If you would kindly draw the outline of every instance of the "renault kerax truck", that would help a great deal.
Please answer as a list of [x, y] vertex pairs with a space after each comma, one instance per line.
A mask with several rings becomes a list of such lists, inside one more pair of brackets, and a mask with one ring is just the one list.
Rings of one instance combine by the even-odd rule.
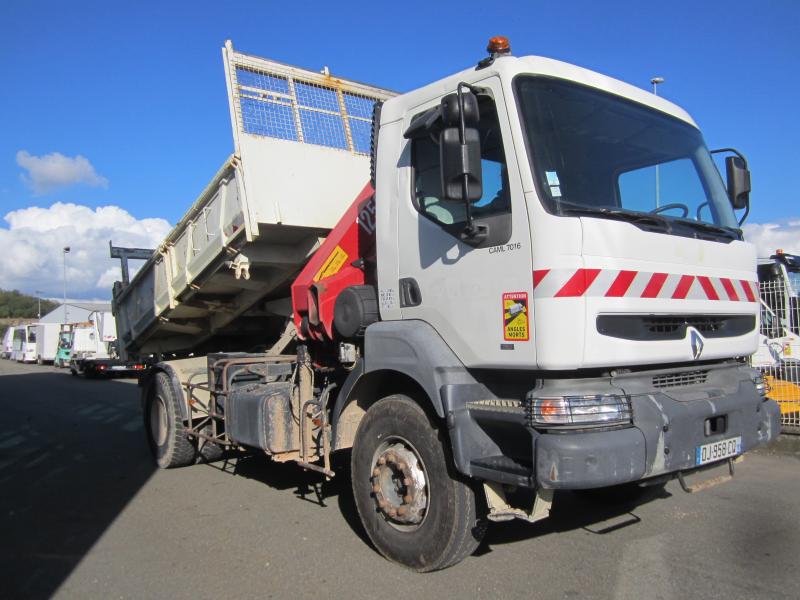
[[331, 478], [346, 455], [357, 510], [368, 536], [383, 555], [417, 571], [450, 567], [476, 550], [489, 521], [546, 519], [556, 490], [604, 490], [621, 495], [676, 479], [690, 492], [729, 479], [740, 456], [779, 434], [779, 407], [765, 397], [764, 380], [745, 361], [758, 345], [758, 296], [755, 249], [743, 240], [736, 213], [748, 207], [749, 172], [742, 154], [728, 150], [724, 182], [693, 118], [675, 104], [621, 81], [555, 60], [512, 56], [506, 39], [493, 37], [487, 57], [459, 72], [403, 95], [239, 53], [228, 42], [223, 50], [235, 150], [188, 212], [132, 279], [115, 285], [114, 302], [121, 353], [159, 358], [140, 380], [145, 423], [152, 452], [161, 468], [184, 466], [232, 451], [255, 451]]

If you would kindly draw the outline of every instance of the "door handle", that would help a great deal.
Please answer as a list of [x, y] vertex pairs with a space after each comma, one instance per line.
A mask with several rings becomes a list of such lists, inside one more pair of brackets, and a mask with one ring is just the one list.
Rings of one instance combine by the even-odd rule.
[[417, 282], [414, 278], [403, 278], [399, 280], [400, 298], [400, 304], [401, 308], [406, 307], [412, 307], [420, 305], [422, 301], [421, 291]]

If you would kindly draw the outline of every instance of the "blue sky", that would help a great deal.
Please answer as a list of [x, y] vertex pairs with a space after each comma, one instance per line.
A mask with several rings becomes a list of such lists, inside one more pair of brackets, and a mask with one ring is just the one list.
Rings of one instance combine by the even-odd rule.
[[[668, 3], [575, 1], [354, 3], [182, 2], [34, 1], [3, 1], [0, 10], [4, 33], [0, 40], [0, 68], [4, 83], [0, 99], [0, 215], [33, 206], [47, 207], [58, 201], [94, 207], [109, 205], [121, 207], [136, 219], [159, 218], [175, 223], [231, 151], [232, 143], [220, 49], [227, 37], [242, 51], [318, 70], [327, 64], [333, 74], [400, 91], [411, 89], [472, 64], [483, 56], [486, 40], [497, 33], [510, 37], [515, 55], [538, 54], [571, 62], [649, 89], [652, 75], [666, 78], [658, 93], [686, 108], [699, 124], [710, 147], [736, 146], [747, 154], [753, 174], [751, 223], [786, 222], [800, 218], [796, 183], [791, 179], [800, 165], [798, 104], [800, 51], [800, 1], [673, 1]], [[57, 152], [67, 157], [84, 156], [95, 170], [74, 186], [37, 190], [21, 179], [18, 152], [37, 157]]]

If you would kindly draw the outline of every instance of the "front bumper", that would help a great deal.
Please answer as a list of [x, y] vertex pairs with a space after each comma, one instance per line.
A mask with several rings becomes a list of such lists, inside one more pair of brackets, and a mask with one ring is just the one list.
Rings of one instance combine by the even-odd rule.
[[[535, 480], [538, 486], [549, 489], [585, 489], [609, 486], [651, 478], [696, 468], [696, 447], [736, 436], [742, 437], [742, 452], [764, 445], [776, 438], [780, 430], [780, 411], [776, 402], [761, 397], [748, 377], [747, 367], [728, 370], [724, 388], [708, 386], [692, 391], [659, 391], [655, 394], [632, 391], [633, 426], [605, 431], [588, 430], [552, 432], [536, 432], [533, 437], [535, 462], [534, 466]], [[705, 424], [707, 418], [725, 416], [725, 430], [711, 435], [706, 435]]]

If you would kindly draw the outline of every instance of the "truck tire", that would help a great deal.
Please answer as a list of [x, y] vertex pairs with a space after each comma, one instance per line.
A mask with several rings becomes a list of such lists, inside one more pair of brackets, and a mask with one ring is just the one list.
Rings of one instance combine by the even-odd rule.
[[157, 465], [162, 469], [182, 467], [194, 464], [197, 451], [195, 446], [186, 434], [186, 429], [183, 423], [177, 397], [174, 392], [167, 374], [161, 372], [156, 374], [147, 399], [144, 414], [144, 423], [150, 449]]
[[420, 406], [407, 396], [393, 395], [381, 399], [368, 410], [357, 430], [351, 456], [351, 473], [354, 498], [361, 521], [372, 543], [387, 558], [420, 572], [440, 570], [460, 562], [477, 548], [486, 530], [487, 521], [477, 503], [476, 493], [470, 483], [455, 472], [445, 431], [436, 426]]

